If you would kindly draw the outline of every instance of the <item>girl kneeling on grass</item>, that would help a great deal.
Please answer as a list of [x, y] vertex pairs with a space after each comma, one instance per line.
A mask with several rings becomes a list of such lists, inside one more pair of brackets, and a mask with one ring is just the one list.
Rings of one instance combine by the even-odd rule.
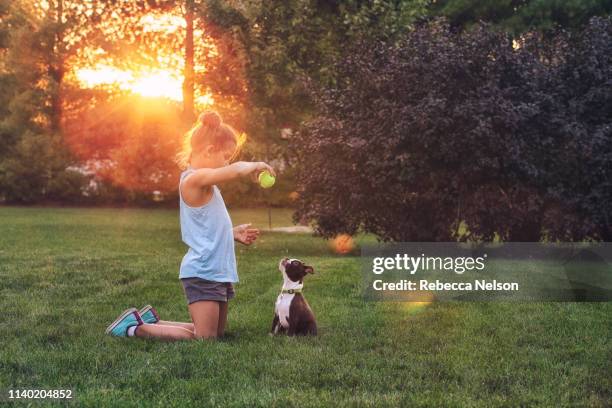
[[154, 308], [147, 306], [140, 310], [131, 308], [123, 312], [107, 329], [107, 333], [116, 336], [154, 337], [170, 340], [213, 338], [224, 336], [229, 300], [234, 297], [233, 283], [238, 282], [234, 246], [234, 239], [248, 246], [258, 238], [259, 230], [250, 228], [250, 224], [240, 225], [234, 228], [217, 184], [241, 177], [250, 176], [255, 180], [259, 172], [267, 170], [274, 174], [274, 170], [265, 162], [243, 162], [229, 163], [238, 151], [239, 146], [237, 133], [233, 128], [223, 122], [216, 112], [206, 112], [201, 114], [196, 124], [186, 135], [185, 148], [181, 155], [183, 167], [187, 167], [180, 177], [179, 188], [181, 236], [189, 248], [181, 263], [179, 277], [186, 295], [192, 323], [174, 322], [160, 320]]

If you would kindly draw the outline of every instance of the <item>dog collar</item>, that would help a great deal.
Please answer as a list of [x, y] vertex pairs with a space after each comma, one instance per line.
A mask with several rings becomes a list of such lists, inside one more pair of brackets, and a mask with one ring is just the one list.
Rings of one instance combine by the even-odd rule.
[[288, 294], [301, 293], [302, 292], [302, 288], [298, 288], [300, 289], [282, 289], [282, 292], [280, 292], [284, 294]]

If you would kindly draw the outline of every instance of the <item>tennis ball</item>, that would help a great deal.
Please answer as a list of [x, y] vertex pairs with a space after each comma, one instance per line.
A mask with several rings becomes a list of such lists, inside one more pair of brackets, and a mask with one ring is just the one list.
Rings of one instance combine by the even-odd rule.
[[272, 187], [275, 183], [275, 178], [269, 171], [265, 170], [259, 174], [258, 179], [259, 183], [262, 188], [268, 188]]

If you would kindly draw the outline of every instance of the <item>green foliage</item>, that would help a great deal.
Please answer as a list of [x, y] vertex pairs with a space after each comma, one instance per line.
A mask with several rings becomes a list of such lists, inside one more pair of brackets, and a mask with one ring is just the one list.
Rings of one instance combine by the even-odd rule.
[[260, 118], [253, 127], [254, 134], [265, 134], [266, 141], [278, 141], [277, 129], [283, 124], [296, 125], [305, 117], [311, 113], [309, 97], [304, 91], [299, 78], [306, 76], [323, 83], [334, 83], [334, 63], [343, 53], [346, 44], [358, 38], [390, 38], [409, 29], [412, 22], [424, 13], [426, 0], [398, 1], [377, 1], [373, 2], [351, 1], [345, 2], [305, 0], [230, 3], [214, 0], [206, 2], [201, 12], [205, 19], [230, 34], [245, 61], [249, 90], [249, 100], [254, 111], [251, 119]]
[[383, 40], [392, 39], [410, 29], [415, 21], [424, 16], [426, 8], [429, 4], [429, 0], [380, 0], [372, 1], [350, 0], [335, 2], [338, 14], [342, 18], [342, 22], [346, 28], [349, 41], [358, 38], [362, 39], [366, 38]]
[[76, 202], [80, 200], [86, 179], [82, 174], [75, 170], [68, 169], [66, 165], [70, 160], [62, 143], [61, 137], [57, 135], [37, 134], [27, 131], [22, 134], [18, 143], [0, 163], [0, 185], [3, 191], [4, 199], [10, 203], [32, 203], [44, 201], [64, 202], [69, 201]]
[[577, 29], [585, 25], [592, 16], [608, 16], [612, 10], [612, 2], [605, 0], [503, 0], [492, 1], [471, 0], [440, 0], [432, 4], [431, 9], [432, 14], [446, 16], [454, 26], [469, 27], [481, 20], [492, 23], [501, 29], [516, 35], [532, 30], [549, 31], [558, 27], [573, 29]]

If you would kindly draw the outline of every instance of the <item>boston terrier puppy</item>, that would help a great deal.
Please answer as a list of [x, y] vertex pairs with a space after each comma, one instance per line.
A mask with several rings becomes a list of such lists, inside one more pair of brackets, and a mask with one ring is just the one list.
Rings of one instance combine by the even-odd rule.
[[271, 336], [280, 333], [285, 333], [290, 336], [297, 335], [317, 335], [317, 326], [314, 314], [301, 292], [303, 287], [303, 278], [308, 274], [314, 274], [313, 268], [296, 259], [282, 258], [279, 264], [279, 269], [282, 274], [284, 279], [282, 289], [277, 299], [275, 306], [275, 313], [272, 325]]

